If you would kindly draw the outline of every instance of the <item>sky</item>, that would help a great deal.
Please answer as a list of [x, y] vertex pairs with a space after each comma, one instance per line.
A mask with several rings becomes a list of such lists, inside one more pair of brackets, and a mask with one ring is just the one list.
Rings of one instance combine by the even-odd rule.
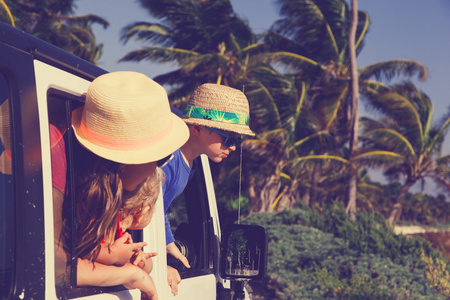
[[[397, 59], [408, 59], [415, 60], [425, 65], [428, 71], [428, 78], [425, 82], [413, 81], [417, 86], [430, 97], [434, 108], [434, 121], [439, 119], [450, 109], [450, 49], [450, 0], [358, 0], [358, 9], [368, 12], [371, 22], [364, 47], [357, 59], [358, 67], [362, 67], [382, 61]], [[152, 78], [160, 74], [168, 72], [173, 66], [152, 63], [147, 61], [135, 62], [118, 62], [126, 53], [147, 46], [141, 43], [131, 42], [124, 45], [120, 40], [120, 33], [122, 28], [136, 21], [152, 21], [147, 9], [142, 9], [136, 0], [78, 0], [76, 14], [95, 14], [107, 20], [111, 24], [106, 30], [99, 26], [94, 26], [94, 32], [98, 43], [102, 43], [104, 47], [103, 53], [97, 65], [108, 71], [130, 70], [141, 72]], [[247, 20], [255, 33], [261, 33], [270, 27], [280, 17], [278, 7], [275, 0], [231, 0], [235, 12], [241, 17]], [[443, 154], [450, 154], [450, 134], [443, 148]]]

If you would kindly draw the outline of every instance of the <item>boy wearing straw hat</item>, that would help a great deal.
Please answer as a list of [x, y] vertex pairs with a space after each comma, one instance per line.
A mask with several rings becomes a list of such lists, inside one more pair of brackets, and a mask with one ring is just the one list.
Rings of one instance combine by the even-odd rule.
[[[255, 135], [249, 127], [249, 103], [243, 92], [233, 88], [221, 85], [207, 83], [200, 86], [192, 93], [184, 112], [182, 118], [188, 125], [190, 133], [188, 141], [179, 149], [173, 153], [174, 157], [163, 169], [166, 178], [163, 187], [164, 209], [166, 213], [172, 201], [181, 194], [195, 171], [195, 159], [204, 153], [212, 161], [219, 163], [224, 159], [242, 143], [242, 135]], [[179, 250], [174, 241], [167, 215], [165, 215], [166, 227], [166, 251], [183, 263], [186, 267], [190, 267], [187, 259]], [[168, 265], [168, 281], [172, 288], [173, 294], [177, 295], [177, 285], [181, 280], [177, 270]]]

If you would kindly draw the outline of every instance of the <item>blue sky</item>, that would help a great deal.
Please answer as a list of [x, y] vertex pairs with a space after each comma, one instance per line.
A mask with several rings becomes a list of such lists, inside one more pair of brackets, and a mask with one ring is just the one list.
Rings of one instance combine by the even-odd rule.
[[[365, 46], [358, 58], [358, 66], [362, 67], [377, 62], [395, 59], [410, 59], [419, 61], [428, 68], [428, 79], [424, 83], [413, 81], [431, 98], [434, 108], [434, 115], [436, 120], [441, 117], [447, 112], [450, 106], [450, 57], [450, 0], [359, 0], [358, 9], [368, 12], [372, 23], [365, 41]], [[135, 21], [149, 21], [150, 17], [147, 11], [141, 8], [137, 1], [130, 0], [77, 0], [77, 14], [89, 13], [98, 15], [106, 19], [110, 24], [109, 29], [94, 28], [98, 43], [104, 43], [104, 50], [103, 55], [99, 61], [99, 66], [109, 71], [130, 70], [141, 72], [151, 77], [167, 72], [171, 66], [156, 64], [144, 61], [137, 63], [118, 63], [117, 61], [127, 53], [146, 45], [132, 42], [124, 45], [119, 41], [120, 31], [123, 27]], [[269, 28], [272, 23], [279, 18], [278, 11], [275, 0], [231, 0], [235, 11], [239, 16], [248, 20], [250, 25], [256, 33], [260, 33]], [[450, 153], [450, 135], [447, 140], [443, 150], [444, 155]]]

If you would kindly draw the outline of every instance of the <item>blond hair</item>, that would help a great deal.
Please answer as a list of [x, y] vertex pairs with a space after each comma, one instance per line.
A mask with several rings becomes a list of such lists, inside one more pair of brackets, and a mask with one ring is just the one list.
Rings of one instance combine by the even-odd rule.
[[119, 215], [121, 220], [130, 215], [136, 215], [140, 213], [144, 207], [149, 206], [150, 209], [153, 208], [159, 195], [161, 185], [164, 174], [162, 170], [156, 167], [155, 173], [151, 175], [133, 191], [123, 191], [122, 206]]

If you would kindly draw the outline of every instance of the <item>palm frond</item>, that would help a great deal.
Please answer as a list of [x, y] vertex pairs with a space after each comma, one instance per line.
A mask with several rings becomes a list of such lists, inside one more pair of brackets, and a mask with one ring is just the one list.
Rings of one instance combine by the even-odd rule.
[[85, 14], [81, 15], [77, 15], [71, 16], [66, 19], [67, 24], [73, 26], [78, 26], [84, 28], [89, 28], [94, 24], [102, 25], [103, 29], [107, 29], [110, 25], [108, 21], [101, 17], [96, 15], [88, 14]]
[[161, 24], [144, 22], [136, 22], [125, 27], [121, 31], [121, 35], [120, 39], [125, 43], [132, 39], [137, 40], [143, 41], [151, 43], [155, 43], [164, 47], [171, 47], [175, 45], [175, 41], [173, 39], [174, 34], [171, 29]]
[[426, 67], [422, 64], [416, 61], [412, 60], [399, 59], [397, 60], [393, 60], [385, 61], [373, 64], [359, 69], [360, 80], [367, 80], [373, 77], [380, 81], [384, 79], [388, 81], [397, 76], [403, 75], [412, 76], [410, 77], [417, 75], [421, 81], [425, 81], [427, 77], [427, 71]]
[[11, 12], [8, 6], [5, 2], [4, 0], [0, 0], [0, 3], [2, 7], [3, 7], [6, 12], [7, 16], [9, 17], [10, 23], [14, 28], [15, 26], [15, 22], [12, 14], [11, 13]]
[[[421, 115], [416, 106], [408, 95], [404, 95], [403, 93], [399, 93], [398, 90], [392, 89], [390, 90], [379, 94], [377, 93], [367, 97], [368, 101], [372, 107], [376, 109], [380, 112], [396, 121], [399, 124], [401, 133], [409, 139], [411, 144], [418, 149], [422, 148], [424, 144], [424, 139], [423, 122]], [[428, 123], [428, 120], [424, 121]]]
[[374, 144], [381, 148], [394, 150], [398, 153], [402, 153], [405, 157], [416, 158], [416, 153], [413, 147], [408, 140], [402, 135], [396, 131], [386, 128], [380, 128], [374, 130], [366, 131], [365, 134], [368, 137], [370, 137]]
[[132, 51], [130, 52], [120, 59], [119, 62], [126, 61], [134, 61], [138, 62], [142, 60], [147, 60], [160, 63], [175, 62], [179, 63], [182, 61], [197, 55], [199, 54], [197, 52], [176, 48], [168, 48], [150, 47]]
[[271, 64], [282, 63], [290, 68], [294, 70], [298, 70], [303, 68], [312, 69], [310, 68], [316, 69], [318, 68], [324, 70], [326, 69], [320, 65], [315, 61], [307, 57], [293, 53], [289, 52], [271, 52], [263, 54], [264, 58]]
[[355, 45], [356, 48], [358, 53], [361, 51], [363, 44], [364, 39], [368, 31], [370, 23], [370, 18], [367, 12], [362, 11], [358, 11], [358, 24]]
[[353, 161], [362, 165], [369, 167], [383, 167], [395, 165], [402, 163], [405, 159], [405, 157], [397, 153], [389, 151], [382, 151], [378, 150], [376, 151], [370, 151], [355, 155], [352, 158]]
[[295, 168], [301, 163], [307, 163], [328, 164], [333, 163], [339, 166], [344, 167], [355, 167], [353, 166], [352, 166], [351, 162], [344, 158], [338, 156], [328, 155], [309, 155], [307, 156], [303, 156], [294, 158], [288, 161], [284, 164], [284, 167], [290, 167]]

